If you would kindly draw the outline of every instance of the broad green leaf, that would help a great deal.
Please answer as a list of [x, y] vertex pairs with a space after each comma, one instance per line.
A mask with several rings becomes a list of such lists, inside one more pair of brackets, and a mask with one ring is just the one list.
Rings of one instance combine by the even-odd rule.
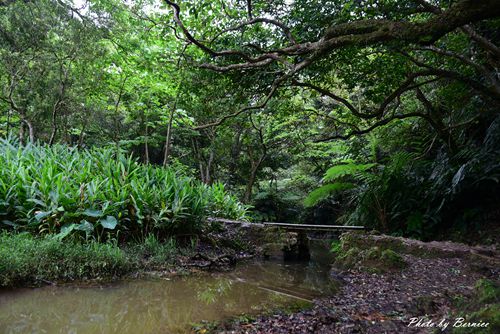
[[94, 218], [98, 218], [102, 216], [103, 214], [103, 212], [99, 210], [91, 209], [86, 209], [83, 213], [85, 216]]
[[117, 219], [113, 216], [107, 216], [107, 217], [100, 220], [101, 225], [105, 228], [107, 229], [111, 229], [111, 230], [115, 229], [118, 223]]
[[54, 235], [54, 239], [55, 238], [59, 240], [62, 240], [67, 236], [73, 231], [76, 229], [77, 225], [73, 223], [71, 224], [67, 224], [63, 226], [58, 234]]
[[15, 228], [19, 226], [19, 224], [17, 224], [9, 220], [2, 220], [2, 223], [8, 226], [14, 227]]
[[76, 225], [75, 229], [80, 231], [84, 231], [85, 232], [87, 236], [94, 232], [94, 226], [89, 222], [85, 220], [83, 220], [79, 223], [81, 224]]
[[43, 220], [43, 219], [47, 217], [52, 213], [49, 211], [40, 211], [35, 214], [35, 219], [39, 222]]

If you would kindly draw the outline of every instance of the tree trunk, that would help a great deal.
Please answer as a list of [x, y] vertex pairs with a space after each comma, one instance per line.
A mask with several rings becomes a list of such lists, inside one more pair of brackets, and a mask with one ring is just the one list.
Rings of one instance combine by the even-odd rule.
[[48, 145], [49, 144], [51, 147], [54, 143], [58, 128], [57, 127], [56, 117], [57, 115], [57, 109], [55, 106], [52, 113], [52, 129], [49, 141]]
[[26, 119], [25, 118], [24, 123], [28, 126], [29, 138], [30, 143], [34, 143], [35, 141], [34, 128], [32, 122]]
[[79, 136], [78, 143], [78, 147], [81, 148], [83, 147], [83, 143], [85, 130], [85, 126], [83, 126]]
[[176, 105], [177, 101], [175, 101], [171, 109], [167, 128], [167, 132], [165, 144], [165, 150], [163, 162], [163, 166], [167, 166], [170, 153], [171, 140], [172, 136], [172, 126], [176, 108]]
[[251, 199], [252, 196], [253, 186], [255, 182], [256, 174], [257, 169], [252, 169], [252, 171], [248, 180], [247, 183], [243, 201], [245, 203], [249, 203]]
[[68, 77], [68, 71], [64, 67], [64, 65], [61, 61], [60, 68], [60, 85], [59, 94], [57, 100], [54, 104], [52, 110], [52, 132], [49, 141], [49, 145], [53, 145], [58, 129], [56, 119], [57, 121], [57, 114], [63, 101], [65, 96], [66, 86], [66, 81]]
[[246, 189], [244, 195], [244, 203], [249, 203], [252, 197], [252, 193], [254, 184], [256, 179], [256, 175], [260, 167], [266, 156], [267, 155], [261, 155], [259, 159], [254, 163], [252, 163], [252, 166], [250, 176], [247, 182]]
[[175, 113], [177, 104], [181, 93], [180, 88], [182, 85], [184, 78], [181, 67], [180, 66], [182, 58], [186, 49], [189, 44], [186, 44], [178, 57], [176, 66], [177, 70], [180, 70], [180, 78], [177, 85], [176, 89], [176, 93], [173, 105], [171, 109], [167, 130], [167, 134], [165, 144], [165, 151], [163, 163], [164, 168], [168, 163], [168, 158], [169, 160], [171, 142], [172, 132], [172, 126]]
[[211, 173], [212, 165], [214, 158], [214, 152], [212, 148], [206, 167], [205, 178], [204, 183], [208, 184], [208, 185], [212, 184], [212, 177]]
[[119, 136], [121, 128], [120, 124], [121, 124], [118, 119], [119, 117], [119, 108], [124, 92], [125, 84], [128, 78], [126, 75], [122, 80], [118, 94], [118, 97], [115, 103], [114, 114], [114, 126], [115, 128], [113, 132], [115, 134], [113, 135], [116, 147], [116, 155], [117, 159], [118, 159], [120, 152], [120, 138]]
[[236, 175], [237, 166], [241, 150], [242, 143], [241, 138], [242, 133], [241, 129], [237, 128], [233, 144], [231, 150], [231, 160], [229, 166], [229, 173], [231, 177], [237, 176]]
[[149, 164], [150, 160], [149, 155], [148, 136], [148, 128], [146, 124], [146, 129], [144, 145], [145, 155], [145, 163], [148, 164]]
[[21, 120], [19, 126], [19, 140], [20, 144], [24, 144], [25, 138], [24, 139], [25, 135], [24, 122], [25, 121]]

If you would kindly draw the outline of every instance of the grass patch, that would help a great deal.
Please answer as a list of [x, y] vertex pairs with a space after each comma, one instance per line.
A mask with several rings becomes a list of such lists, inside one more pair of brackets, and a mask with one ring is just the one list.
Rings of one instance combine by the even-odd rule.
[[9, 233], [4, 231], [0, 236], [0, 287], [29, 286], [37, 286], [52, 282], [94, 279], [113, 279], [136, 271], [167, 270], [175, 267], [177, 256], [189, 254], [194, 246], [180, 247], [175, 240], [171, 239], [160, 241], [153, 235], [148, 235], [142, 243], [129, 243], [121, 247], [110, 241], [104, 243], [93, 241], [81, 242], [77, 240], [60, 240], [53, 236], [36, 237], [29, 233]]
[[1, 233], [0, 238], [0, 286], [15, 286], [35, 284], [50, 281], [83, 279], [119, 276], [129, 271], [134, 265], [125, 252], [115, 245], [108, 243], [99, 243], [95, 242], [81, 243], [67, 241], [63, 242], [52, 237], [36, 238], [27, 233], [15, 234]]
[[125, 248], [128, 255], [133, 258], [133, 261], [143, 268], [152, 269], [158, 269], [163, 268], [167, 265], [173, 265], [176, 257], [180, 251], [175, 240], [176, 239], [168, 239], [162, 242], [158, 238], [151, 234], [145, 238], [144, 242], [129, 245]]

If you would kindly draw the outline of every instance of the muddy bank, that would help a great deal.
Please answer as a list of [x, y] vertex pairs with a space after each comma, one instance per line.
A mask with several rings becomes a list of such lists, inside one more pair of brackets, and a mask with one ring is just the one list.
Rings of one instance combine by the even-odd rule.
[[[474, 248], [459, 244], [433, 242], [427, 243], [399, 238], [371, 235], [346, 234], [340, 254], [355, 248], [359, 250], [351, 261], [351, 269], [333, 268], [331, 272], [332, 278], [341, 280], [343, 284], [339, 292], [333, 296], [316, 299], [311, 309], [289, 314], [277, 314], [258, 317], [254, 321], [242, 323], [236, 322], [219, 327], [215, 332], [224, 333], [390, 333], [431, 333], [437, 328], [419, 328], [415, 326], [408, 327], [412, 317], [424, 317], [438, 321], [444, 318], [451, 322], [464, 309], [463, 305], [472, 304], [477, 295], [476, 282], [484, 277], [496, 282], [499, 278], [499, 256], [494, 248]], [[404, 265], [393, 268], [386, 267], [381, 270], [368, 270], [367, 265], [376, 266], [377, 251], [373, 251], [374, 246], [380, 250], [391, 249], [399, 255]], [[494, 333], [500, 325], [494, 321], [498, 315], [492, 314], [493, 321], [488, 329], [477, 333]], [[498, 309], [498, 301], [493, 300], [493, 309]], [[468, 310], [470, 315], [475, 310]]]
[[195, 271], [222, 271], [233, 268], [236, 263], [252, 258], [258, 253], [258, 248], [237, 230], [211, 228], [204, 234], [183, 239], [178, 238], [161, 240], [150, 234], [142, 242], [119, 244], [110, 242], [104, 243], [94, 241], [82, 242], [74, 240], [59, 240], [50, 236], [36, 237], [28, 233], [0, 233], [0, 288], [25, 287], [37, 287], [45, 285], [57, 285], [73, 282], [107, 282], [126, 277], [138, 278], [144, 276], [167, 276], [189, 273]]

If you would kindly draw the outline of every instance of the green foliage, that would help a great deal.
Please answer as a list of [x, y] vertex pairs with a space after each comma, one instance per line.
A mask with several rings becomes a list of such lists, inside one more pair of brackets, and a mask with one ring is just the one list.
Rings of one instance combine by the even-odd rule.
[[50, 236], [43, 238], [36, 238], [27, 233], [12, 235], [4, 232], [0, 234], [0, 286], [7, 286], [39, 283], [44, 281], [59, 280], [70, 280], [90, 278], [111, 277], [127, 273], [131, 268], [131, 264], [125, 253], [116, 246], [110, 243], [102, 243], [92, 242], [83, 244], [74, 242], [62, 242]]
[[[385, 232], [425, 239], [436, 238], [436, 230], [445, 230], [451, 228], [466, 235], [468, 231], [481, 229], [481, 224], [485, 217], [481, 212], [491, 212], [496, 205], [498, 198], [498, 183], [500, 172], [500, 153], [496, 147], [500, 143], [497, 133], [500, 121], [497, 117], [491, 124], [481, 141], [469, 143], [456, 153], [451, 155], [443, 146], [428, 158], [425, 153], [398, 151], [389, 153], [375, 173], [367, 174], [359, 185], [351, 194], [352, 210], [342, 218], [350, 224], [364, 224]], [[386, 140], [386, 147], [400, 144]], [[424, 145], [419, 144], [414, 147], [419, 150]], [[414, 133], [413, 140], [417, 137]]]
[[340, 240], [337, 240], [332, 242], [330, 251], [334, 254], [336, 255], [340, 254], [340, 253], [342, 249], [342, 242], [341, 244]]
[[131, 256], [135, 257], [135, 261], [140, 264], [140, 266], [150, 269], [164, 268], [166, 264], [172, 264], [179, 252], [175, 239], [168, 239], [162, 242], [152, 234], [150, 234], [140, 243], [134, 244], [127, 246], [127, 253], [131, 254]]
[[491, 303], [500, 303], [500, 283], [485, 279], [479, 279], [475, 287], [479, 302], [484, 304]]
[[[351, 247], [344, 252], [339, 254], [336, 258], [335, 265], [343, 268], [363, 270], [374, 272], [382, 272], [394, 270], [399, 270], [407, 266], [407, 264], [404, 260], [401, 255], [390, 249], [382, 249], [377, 246], [366, 249], [360, 249], [356, 247]], [[345, 247], [340, 248], [345, 250]]]
[[[167, 234], [200, 232], [204, 215], [242, 218], [247, 210], [221, 186], [228, 185], [255, 208], [254, 218], [266, 220], [332, 222], [366, 225], [389, 233], [426, 239], [436, 237], [435, 232], [453, 228], [457, 236], [467, 236], [470, 229], [482, 230], [485, 221], [495, 221], [500, 176], [498, 98], [498, 61], [483, 43], [476, 43], [464, 29], [452, 29], [436, 42], [425, 34], [419, 47], [402, 40], [396, 43], [364, 43], [353, 36], [371, 31], [370, 20], [416, 23], [425, 22], [433, 15], [415, 1], [369, 1], [366, 7], [352, 0], [284, 1], [252, 3], [252, 17], [275, 18], [291, 31], [263, 22], [240, 25], [249, 17], [245, 2], [183, 1], [179, 3], [181, 20], [194, 37], [209, 41], [211, 50], [237, 50], [246, 56], [212, 57], [193, 43], [183, 44], [182, 29], [171, 29], [172, 12], [163, 1], [126, 2], [115, 0], [86, 1], [81, 9], [67, 1], [41, 0], [37, 1], [3, 1], [0, 7], [0, 137], [17, 134], [23, 143], [30, 140], [88, 147], [114, 146], [112, 150], [66, 151], [61, 146], [45, 150], [50, 153], [22, 153], [23, 157], [0, 158], [9, 165], [0, 172], [0, 226], [42, 233], [56, 233], [59, 238], [105, 239], [109, 236], [142, 239], [151, 232], [163, 239]], [[261, 49], [272, 50], [289, 47], [290, 39], [313, 44], [294, 53], [264, 58], [244, 70], [219, 73], [192, 65], [199, 62], [222, 66], [260, 57]], [[315, 42], [322, 36], [343, 36], [340, 28], [358, 26], [344, 37], [353, 41], [314, 53]], [[477, 21], [478, 33], [492, 39], [498, 29], [498, 19]], [[165, 146], [169, 146], [169, 170], [147, 166], [164, 162]], [[278, 82], [280, 87], [262, 108], [255, 108]], [[289, 64], [303, 64], [308, 63], [279, 80], [282, 73], [289, 73]], [[454, 4], [439, 0], [431, 3], [445, 10]], [[198, 177], [209, 186], [199, 184], [184, 176]], [[217, 127], [197, 127], [223, 119]], [[294, 80], [320, 87], [295, 86]], [[246, 106], [254, 106], [246, 112], [236, 112]], [[433, 73], [422, 77], [422, 69]], [[135, 158], [146, 164], [140, 168]], [[316, 189], [325, 170], [320, 189]]]
[[351, 183], [330, 183], [332, 184], [327, 184], [320, 187], [311, 192], [304, 200], [304, 206], [309, 207], [316, 205], [321, 201], [336, 193], [349, 189], [353, 188], [355, 186]]
[[462, 302], [458, 305], [459, 311], [458, 316], [463, 317], [465, 322], [477, 322], [488, 323], [487, 327], [476, 328], [472, 327], [457, 327], [453, 329], [453, 333], [459, 334], [474, 333], [481, 333], [490, 334], [497, 333], [500, 329], [500, 287], [499, 282], [485, 279], [481, 279], [477, 281], [473, 298], [466, 303]]
[[122, 239], [142, 237], [151, 232], [167, 235], [182, 233], [199, 233], [207, 216], [213, 216], [240, 219], [245, 217], [246, 208], [224, 190], [224, 186], [218, 183], [210, 186], [197, 182], [170, 169], [144, 165], [111, 149], [79, 150], [62, 146], [51, 147], [34, 145], [20, 146], [6, 140], [0, 140], [0, 147], [0, 198], [0, 219], [4, 227], [40, 234], [53, 233], [60, 239], [76, 234], [86, 239], [93, 237], [98, 239], [116, 236]]
[[[357, 164], [350, 162], [349, 163], [337, 165], [330, 168], [325, 172], [323, 179], [324, 182], [331, 182], [339, 180], [347, 180], [348, 176], [351, 180], [355, 180], [364, 176], [366, 171], [377, 165], [373, 163], [365, 164]], [[326, 184], [314, 190], [305, 198], [304, 203], [305, 207], [311, 207], [316, 205], [330, 196], [354, 188], [355, 184], [351, 182], [336, 182]]]
[[372, 168], [377, 165], [373, 163], [367, 164], [361, 164], [347, 163], [349, 164], [337, 165], [330, 168], [326, 171], [324, 176], [323, 181], [328, 182], [334, 181], [342, 177], [355, 175], [356, 173], [363, 172]]

